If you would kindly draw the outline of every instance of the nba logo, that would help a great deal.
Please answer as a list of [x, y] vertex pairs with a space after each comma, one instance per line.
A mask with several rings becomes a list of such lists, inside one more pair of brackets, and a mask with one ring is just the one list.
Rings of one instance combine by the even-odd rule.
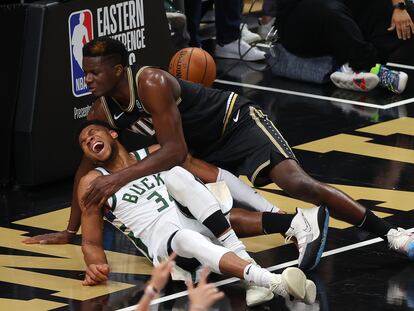
[[82, 49], [84, 45], [93, 39], [93, 35], [92, 14], [90, 10], [81, 10], [83, 11], [74, 12], [70, 15], [68, 20], [69, 28], [70, 57], [71, 61], [72, 89], [73, 94], [76, 98], [90, 94], [89, 90], [86, 84], [84, 72], [82, 68], [82, 61], [83, 57], [82, 53]]

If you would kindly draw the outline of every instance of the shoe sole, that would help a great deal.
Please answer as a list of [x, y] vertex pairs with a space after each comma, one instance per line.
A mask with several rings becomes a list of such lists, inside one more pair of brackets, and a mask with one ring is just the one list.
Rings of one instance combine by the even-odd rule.
[[380, 81], [378, 77], [376, 75], [372, 74], [371, 76], [367, 76], [364, 80], [365, 80], [365, 88], [362, 88], [354, 82], [354, 78], [352, 76], [343, 78], [342, 74], [337, 72], [333, 72], [330, 77], [333, 84], [339, 88], [344, 89], [363, 92], [367, 92], [372, 90], [373, 89], [378, 85]]
[[309, 305], [314, 303], [316, 299], [317, 290], [314, 282], [310, 280], [306, 280], [306, 290], [304, 300], [305, 303]]
[[287, 290], [287, 292], [295, 298], [304, 299], [306, 291], [306, 277], [305, 275], [300, 269], [292, 267], [289, 267], [284, 270], [281, 275], [282, 277], [282, 283]]
[[260, 305], [273, 299], [274, 298], [274, 294], [270, 291], [269, 290], [269, 294], [266, 296], [260, 299], [259, 299], [252, 303], [247, 303], [247, 301], [246, 300], [246, 305], [249, 307], [254, 307]]
[[309, 271], [315, 269], [319, 263], [325, 247], [328, 230], [329, 226], [328, 227], [329, 221], [329, 212], [326, 207], [320, 207], [318, 213], [318, 225], [320, 234], [316, 240], [308, 244], [306, 247], [305, 253], [299, 266], [300, 269], [304, 271]]
[[407, 251], [407, 255], [410, 260], [414, 261], [414, 243], [412, 243], [408, 246]]

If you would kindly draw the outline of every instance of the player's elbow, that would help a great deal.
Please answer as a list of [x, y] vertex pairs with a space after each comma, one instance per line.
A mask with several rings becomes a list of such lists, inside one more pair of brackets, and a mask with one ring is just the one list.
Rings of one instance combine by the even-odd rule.
[[181, 145], [183, 146], [176, 147], [172, 153], [171, 155], [170, 153], [171, 158], [174, 159], [174, 165], [179, 165], [185, 162], [186, 159], [188, 154], [188, 150], [186, 145]]

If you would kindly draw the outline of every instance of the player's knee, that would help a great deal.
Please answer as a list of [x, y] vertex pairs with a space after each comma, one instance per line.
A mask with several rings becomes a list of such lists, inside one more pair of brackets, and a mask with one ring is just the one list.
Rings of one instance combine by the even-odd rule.
[[186, 257], [192, 257], [194, 256], [193, 251], [194, 245], [198, 245], [197, 238], [202, 237], [200, 234], [194, 231], [187, 229], [180, 229], [175, 235], [173, 239], [173, 249], [178, 255]]
[[170, 169], [166, 175], [165, 179], [166, 185], [168, 190], [172, 192], [179, 192], [188, 190], [189, 184], [195, 180], [193, 175], [186, 170], [179, 166], [176, 166], [171, 169]]
[[295, 176], [297, 177], [291, 176], [293, 177], [289, 185], [289, 189], [285, 189], [288, 193], [297, 198], [303, 199], [309, 201], [315, 202], [319, 200], [323, 189], [322, 184], [309, 176]]

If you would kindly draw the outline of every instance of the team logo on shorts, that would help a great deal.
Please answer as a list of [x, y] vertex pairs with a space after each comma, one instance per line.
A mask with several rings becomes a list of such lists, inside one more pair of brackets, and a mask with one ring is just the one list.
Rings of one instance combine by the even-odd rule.
[[83, 46], [88, 42], [93, 39], [93, 31], [92, 14], [90, 10], [84, 10], [80, 11], [74, 12], [69, 16], [68, 22], [69, 28], [69, 37], [72, 81], [72, 92], [74, 96], [79, 97], [90, 94], [90, 92], [86, 84], [84, 73], [82, 69], [82, 58], [83, 60], [82, 50]]

